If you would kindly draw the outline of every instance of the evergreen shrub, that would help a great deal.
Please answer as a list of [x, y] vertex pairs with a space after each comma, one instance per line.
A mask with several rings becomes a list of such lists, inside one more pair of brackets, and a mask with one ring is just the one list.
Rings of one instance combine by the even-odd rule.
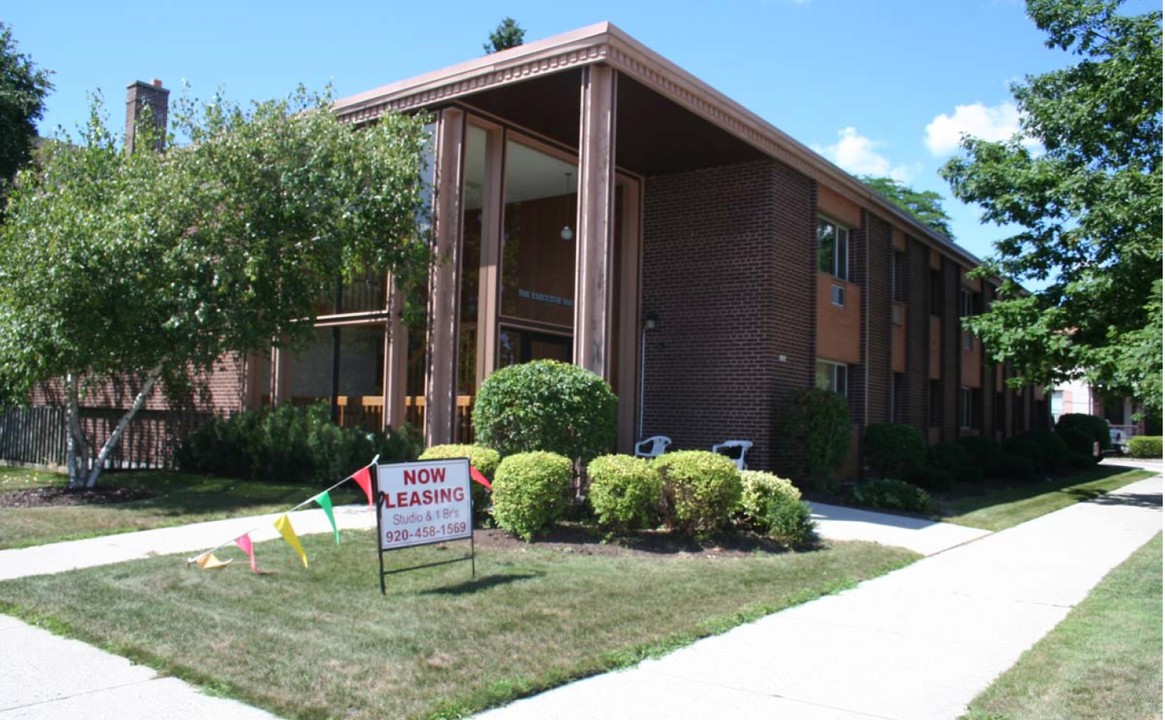
[[662, 479], [664, 520], [671, 529], [683, 534], [704, 534], [714, 532], [726, 524], [740, 500], [741, 494], [740, 472], [734, 462], [725, 456], [706, 451], [689, 450], [670, 453], [655, 458], [652, 462]]
[[617, 427], [617, 398], [606, 383], [595, 374], [570, 364], [549, 360], [540, 360], [501, 368], [485, 379], [475, 399], [472, 419], [477, 442], [497, 450], [504, 456], [516, 453], [538, 451], [553, 452], [584, 463], [614, 450]]
[[1128, 440], [1128, 450], [1130, 455], [1135, 458], [1162, 458], [1162, 436], [1134, 436]]
[[[475, 468], [492, 483], [497, 467], [501, 460], [500, 455], [496, 450], [479, 445], [454, 444], [433, 445], [420, 454], [419, 460], [468, 458], [471, 465]], [[474, 516], [479, 519], [485, 516], [490, 500], [490, 491], [479, 483], [471, 481], [471, 491]]]
[[902, 480], [908, 479], [920, 471], [925, 464], [927, 456], [927, 445], [921, 431], [915, 426], [896, 423], [881, 423], [868, 425], [864, 434], [864, 454], [865, 466], [875, 475]]
[[878, 509], [900, 510], [909, 512], [928, 513], [933, 510], [933, 501], [926, 491], [910, 483], [892, 478], [876, 478], [861, 482], [852, 489], [851, 500], [858, 505]]
[[824, 489], [832, 489], [832, 475], [844, 462], [849, 452], [852, 430], [847, 400], [841, 394], [815, 388], [808, 388], [792, 393], [782, 414], [782, 443], [788, 456], [795, 459], [793, 470], [808, 481], [812, 486]]
[[493, 482], [493, 497], [492, 516], [499, 527], [527, 541], [550, 527], [561, 518], [565, 512], [573, 469], [573, 462], [564, 456], [543, 451], [507, 455], [498, 465]]
[[600, 524], [616, 533], [652, 526], [657, 518], [662, 495], [662, 483], [659, 473], [649, 460], [625, 455], [609, 455], [596, 458], [587, 465], [589, 486], [587, 498]]

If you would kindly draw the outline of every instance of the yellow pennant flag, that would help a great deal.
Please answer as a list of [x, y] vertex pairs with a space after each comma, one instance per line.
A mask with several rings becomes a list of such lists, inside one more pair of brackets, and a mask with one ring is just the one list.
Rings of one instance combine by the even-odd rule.
[[305, 552], [292, 526], [288, 515], [284, 514], [279, 519], [275, 521], [274, 525], [288, 545], [298, 553], [305, 568], [308, 567], [308, 560]]
[[208, 552], [198, 557], [195, 562], [202, 570], [219, 569], [230, 564], [232, 560], [223, 561], [219, 559], [212, 553]]

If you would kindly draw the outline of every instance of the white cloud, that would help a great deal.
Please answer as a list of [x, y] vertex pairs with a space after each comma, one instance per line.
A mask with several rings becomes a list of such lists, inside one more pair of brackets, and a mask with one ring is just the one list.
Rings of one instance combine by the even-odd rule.
[[850, 126], [838, 131], [838, 143], [826, 147], [812, 146], [815, 151], [824, 155], [846, 171], [856, 175], [870, 175], [882, 177], [890, 177], [901, 182], [908, 182], [913, 175], [913, 169], [903, 165], [895, 165], [876, 149], [886, 144], [863, 136], [854, 127]]
[[965, 134], [989, 141], [1000, 141], [1008, 139], [1020, 130], [1020, 114], [1017, 107], [1012, 102], [1004, 102], [991, 108], [981, 103], [966, 105], [957, 105], [953, 115], [940, 114], [925, 127], [925, 142], [931, 153], [936, 156], [945, 156], [953, 153], [958, 149], [961, 137]]

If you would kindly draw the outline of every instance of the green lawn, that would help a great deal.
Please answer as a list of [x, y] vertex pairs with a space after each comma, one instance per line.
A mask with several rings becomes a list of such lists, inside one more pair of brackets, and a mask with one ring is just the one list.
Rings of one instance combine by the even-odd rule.
[[[310, 486], [251, 481], [158, 471], [104, 473], [98, 481], [99, 487], [143, 488], [154, 493], [153, 497], [136, 501], [101, 505], [54, 506], [21, 508], [0, 507], [0, 549], [13, 548], [232, 517], [242, 514], [256, 514], [280, 511], [305, 500], [320, 489]], [[51, 486], [65, 487], [65, 475], [19, 468], [0, 468], [0, 492]], [[332, 495], [336, 503], [357, 502], [364, 497], [350, 482]]]
[[943, 521], [992, 531], [1003, 530], [1082, 501], [1094, 498], [1156, 474], [1148, 471], [1101, 467], [1094, 470], [1050, 482], [1042, 482], [961, 498], [944, 505]]
[[966, 720], [1145, 720], [1162, 717], [1162, 537], [1160, 533], [1107, 576], [1082, 603], [1072, 610], [1062, 623], [1022, 656], [1019, 662], [972, 702]]
[[[510, 550], [491, 549], [478, 553], [476, 581], [467, 562], [390, 575], [387, 598], [380, 595], [374, 533], [351, 531], [337, 547], [328, 535], [302, 538], [312, 564], [306, 570], [280, 541], [256, 546], [260, 565], [272, 574], [254, 575], [239, 561], [219, 571], [198, 571], [174, 556], [0, 583], [0, 609], [289, 718], [364, 718], [448, 717], [471, 713], [571, 680], [620, 666], [903, 566], [918, 557], [906, 551], [865, 543], [840, 544], [809, 552], [716, 557], [667, 554], [599, 556], [529, 545]], [[451, 558], [461, 546], [411, 548], [385, 555], [390, 569]], [[221, 557], [243, 557], [229, 549]]]

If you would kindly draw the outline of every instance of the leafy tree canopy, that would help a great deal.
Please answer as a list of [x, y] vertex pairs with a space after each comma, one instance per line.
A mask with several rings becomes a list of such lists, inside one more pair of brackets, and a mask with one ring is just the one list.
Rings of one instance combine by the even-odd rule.
[[926, 225], [940, 234], [954, 240], [954, 235], [950, 227], [951, 219], [942, 206], [942, 197], [934, 191], [918, 191], [894, 179], [887, 177], [866, 176], [859, 177], [863, 182]]
[[495, 30], [491, 32], [487, 43], [482, 46], [486, 54], [490, 54], [522, 45], [524, 41], [525, 30], [520, 27], [515, 19], [507, 16], [500, 22]]
[[18, 168], [30, 159], [37, 133], [35, 124], [43, 115], [45, 97], [52, 88], [48, 72], [36, 66], [28, 56], [19, 52], [10, 27], [0, 20], [0, 186], [12, 178]]
[[[985, 222], [1020, 225], [1022, 231], [997, 243], [995, 255], [978, 272], [1008, 277], [990, 311], [969, 321], [997, 360], [1013, 364], [1028, 382], [1049, 383], [1083, 373], [1105, 392], [1135, 397], [1151, 410], [1161, 407], [1162, 127], [1162, 34], [1160, 10], [1134, 16], [1118, 14], [1120, 0], [1027, 0], [1028, 16], [1048, 35], [1047, 46], [1079, 57], [1079, 61], [1064, 69], [1028, 77], [1011, 88], [1022, 115], [1021, 134], [1005, 142], [991, 142], [964, 137], [963, 152], [941, 170], [959, 199], [981, 205]], [[1029, 295], [1021, 294], [1017, 281], [1047, 282], [1046, 287]]]
[[[144, 396], [158, 380], [169, 390], [187, 388], [191, 370], [205, 369], [226, 353], [263, 350], [276, 338], [306, 340], [318, 299], [329, 296], [339, 278], [350, 278], [370, 267], [405, 274], [427, 266], [427, 246], [416, 230], [424, 195], [421, 171], [425, 137], [420, 120], [393, 115], [357, 132], [334, 117], [325, 99], [301, 91], [289, 99], [236, 107], [219, 97], [206, 104], [183, 99], [171, 117], [189, 145], [155, 153], [152, 139], [127, 154], [95, 106], [83, 138], [46, 145], [43, 161], [18, 173], [10, 200], [8, 221], [0, 229], [0, 393], [20, 402], [39, 383], [60, 379], [72, 410], [87, 383], [130, 374], [143, 378]], [[69, 448], [83, 451], [86, 444], [77, 424]], [[147, 117], [139, 126], [139, 135], [157, 131]], [[70, 467], [71, 483], [78, 484], [80, 470]]]

